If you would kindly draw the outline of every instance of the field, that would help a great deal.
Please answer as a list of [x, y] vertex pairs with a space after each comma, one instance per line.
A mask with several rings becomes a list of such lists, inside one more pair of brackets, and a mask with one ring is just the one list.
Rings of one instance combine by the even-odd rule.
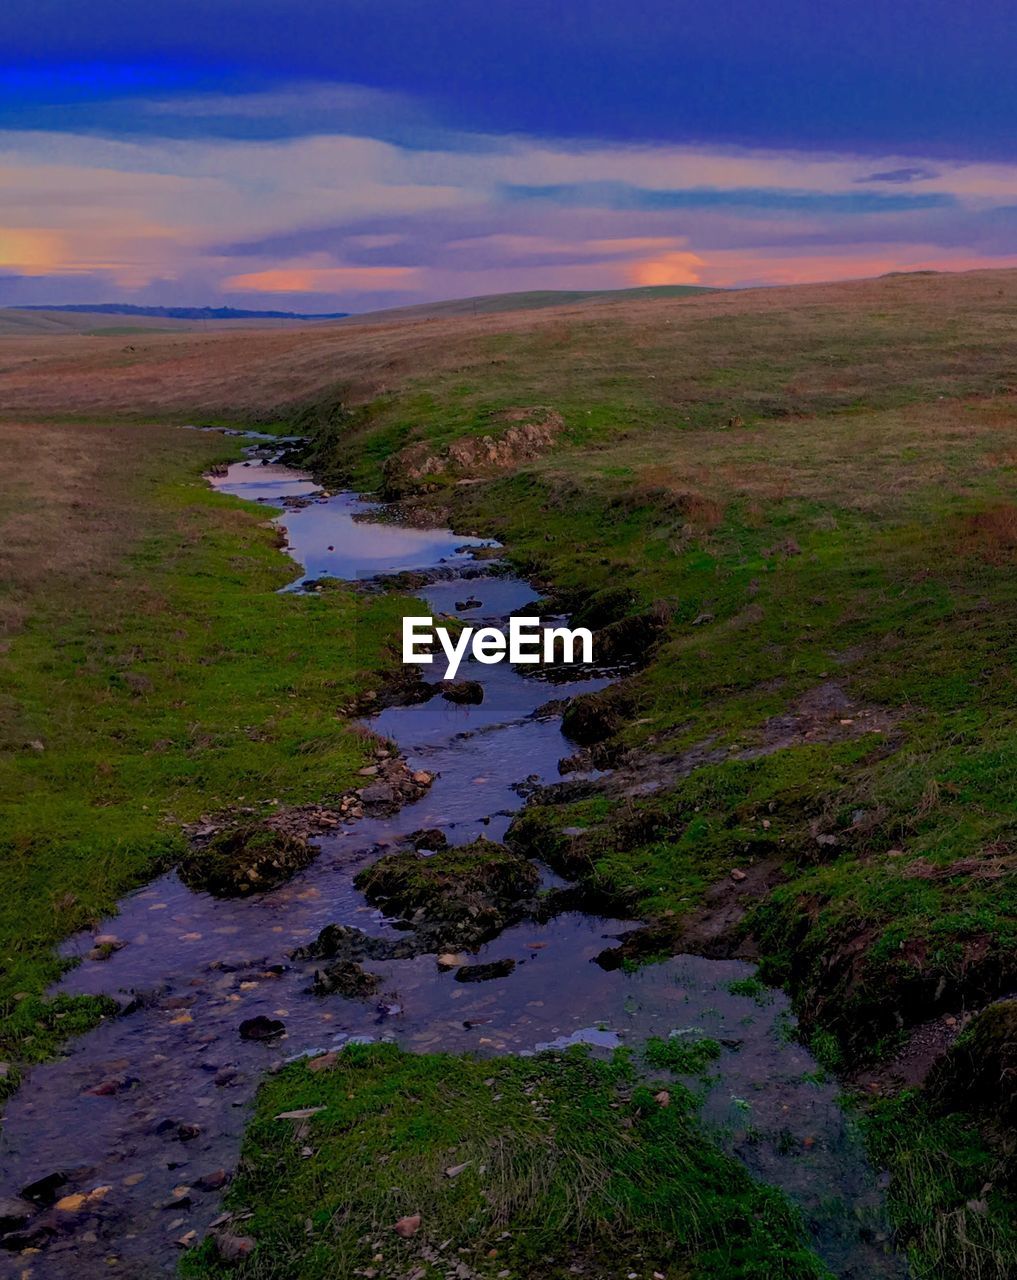
[[6, 1059], [0, 1092], [16, 1083], [18, 1065], [46, 1055], [67, 1031], [82, 1028], [104, 1012], [96, 1000], [40, 999], [61, 968], [53, 944], [110, 911], [121, 893], [173, 863], [186, 846], [181, 824], [244, 805], [317, 803], [342, 790], [365, 760], [365, 743], [336, 718], [336, 707], [372, 678], [358, 664], [379, 665], [397, 627], [397, 599], [366, 605], [347, 592], [330, 592], [327, 600], [274, 594], [295, 573], [262, 513], [212, 493], [200, 473], [238, 450], [220, 435], [99, 423], [69, 426], [5, 424], [0, 429], [4, 459], [0, 500], [0, 631], [0, 791], [4, 796], [0, 859], [0, 1058]]
[[[765, 978], [788, 989], [815, 1048], [858, 1096], [873, 1148], [891, 1169], [891, 1207], [920, 1275], [1001, 1280], [1017, 1265], [1009, 1040], [1000, 1049], [999, 1084], [944, 1103], [918, 1088], [958, 1035], [977, 1034], [979, 1012], [1017, 987], [1017, 745], [1013, 675], [1017, 605], [1017, 272], [981, 272], [431, 318], [393, 318], [290, 332], [148, 334], [131, 345], [70, 336], [0, 341], [0, 398], [7, 420], [12, 543], [3, 757], [15, 790], [13, 867], [37, 896], [29, 947], [21, 920], [4, 924], [10, 1001], [56, 971], [47, 947], [171, 850], [164, 818], [235, 798], [215, 771], [218, 754], [201, 741], [201, 787], [188, 780], [193, 747], [180, 716], [172, 729], [173, 671], [236, 643], [236, 621], [285, 571], [253, 516], [204, 493], [195, 472], [223, 450], [219, 438], [167, 431], [170, 422], [252, 422], [295, 427], [312, 438], [310, 462], [326, 479], [387, 490], [436, 517], [504, 539], [513, 558], [579, 619], [640, 637], [645, 662], [611, 690], [568, 712], [591, 762], [653, 772], [663, 783], [653, 796], [530, 806], [513, 837], [648, 923], [643, 956], [687, 947], [759, 958]], [[244, 767], [243, 795], [309, 797], [321, 778], [278, 748], [297, 731], [290, 727]], [[96, 804], [115, 816], [130, 854], [115, 876], [94, 848], [68, 871], [71, 847], [87, 848]], [[485, 464], [485, 438], [552, 415], [552, 441]], [[244, 1192], [266, 1217], [279, 1187], [258, 1172], [275, 1154], [254, 1127]], [[211, 738], [237, 718], [213, 666], [200, 721]], [[256, 657], [269, 642], [255, 633], [232, 697], [253, 706], [251, 680], [283, 680]], [[306, 1081], [296, 1072], [273, 1083], [266, 1107], [305, 1105]], [[164, 616], [212, 609], [210, 629], [172, 640]], [[312, 655], [299, 714], [315, 706], [321, 675]], [[168, 768], [143, 753], [163, 737], [178, 743]], [[476, 464], [464, 471], [447, 446], [466, 440]], [[152, 681], [139, 697], [122, 685], [126, 673]], [[334, 749], [360, 759], [336, 726]]]

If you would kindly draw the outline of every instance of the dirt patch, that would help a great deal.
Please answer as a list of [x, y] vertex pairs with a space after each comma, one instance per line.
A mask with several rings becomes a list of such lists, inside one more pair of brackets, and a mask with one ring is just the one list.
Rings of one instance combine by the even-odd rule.
[[707, 892], [703, 907], [682, 921], [681, 937], [683, 949], [712, 958], [737, 958], [755, 960], [758, 954], [754, 941], [742, 935], [740, 927], [748, 912], [786, 878], [782, 860], [765, 859], [755, 863], [749, 863], [715, 883]]
[[944, 1014], [919, 1024], [911, 1029], [903, 1046], [886, 1061], [855, 1073], [848, 1078], [851, 1084], [871, 1095], [893, 1095], [902, 1088], [917, 1087], [923, 1083], [936, 1063], [942, 1058], [968, 1021], [971, 1015]]
[[830, 680], [813, 687], [794, 702], [786, 713], [771, 718], [763, 725], [759, 746], [742, 752], [740, 758], [748, 759], [788, 747], [813, 743], [828, 743], [851, 739], [866, 734], [889, 735], [897, 728], [902, 715], [889, 709], [865, 705], [851, 695], [840, 683]]

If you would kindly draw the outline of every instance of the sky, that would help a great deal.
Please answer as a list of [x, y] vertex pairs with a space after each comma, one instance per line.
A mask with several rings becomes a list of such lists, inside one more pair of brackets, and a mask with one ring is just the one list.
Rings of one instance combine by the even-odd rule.
[[101, 302], [350, 311], [514, 290], [619, 288], [663, 284], [745, 286], [862, 277], [898, 270], [1017, 266], [1017, 5], [1008, 0], [279, 0], [5, 0], [0, 10], [0, 305]]

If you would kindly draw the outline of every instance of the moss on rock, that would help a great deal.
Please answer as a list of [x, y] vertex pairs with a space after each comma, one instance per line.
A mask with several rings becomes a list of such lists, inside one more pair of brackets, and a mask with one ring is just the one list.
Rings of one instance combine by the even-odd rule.
[[313, 860], [318, 851], [306, 841], [263, 824], [251, 823], [229, 828], [214, 835], [206, 843], [192, 848], [179, 863], [180, 877], [190, 889], [223, 897], [234, 897], [267, 890], [286, 882]]
[[540, 877], [537, 868], [524, 857], [502, 845], [482, 839], [468, 845], [452, 847], [430, 855], [409, 851], [387, 855], [358, 874], [355, 885], [373, 902], [382, 906], [389, 914], [409, 920], [436, 945], [477, 946], [523, 915], [525, 901], [537, 891]]
[[562, 732], [568, 738], [582, 746], [597, 744], [613, 737], [623, 729], [634, 708], [633, 699], [623, 686], [615, 685], [601, 691], [576, 697], [567, 706], [562, 717]]

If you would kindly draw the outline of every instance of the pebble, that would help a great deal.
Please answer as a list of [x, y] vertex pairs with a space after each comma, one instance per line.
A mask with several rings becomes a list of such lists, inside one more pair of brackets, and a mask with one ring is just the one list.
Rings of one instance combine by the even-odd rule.
[[16, 1230], [29, 1221], [36, 1211], [35, 1206], [19, 1198], [0, 1198], [0, 1233]]
[[285, 1031], [285, 1024], [278, 1020], [269, 1018], [263, 1015], [258, 1015], [240, 1022], [239, 1033], [241, 1039], [256, 1041], [262, 1041], [272, 1039], [282, 1035]]
[[234, 1235], [226, 1232], [220, 1232], [215, 1234], [213, 1238], [216, 1249], [221, 1259], [226, 1262], [239, 1262], [248, 1257], [256, 1247], [256, 1241], [251, 1237]]

